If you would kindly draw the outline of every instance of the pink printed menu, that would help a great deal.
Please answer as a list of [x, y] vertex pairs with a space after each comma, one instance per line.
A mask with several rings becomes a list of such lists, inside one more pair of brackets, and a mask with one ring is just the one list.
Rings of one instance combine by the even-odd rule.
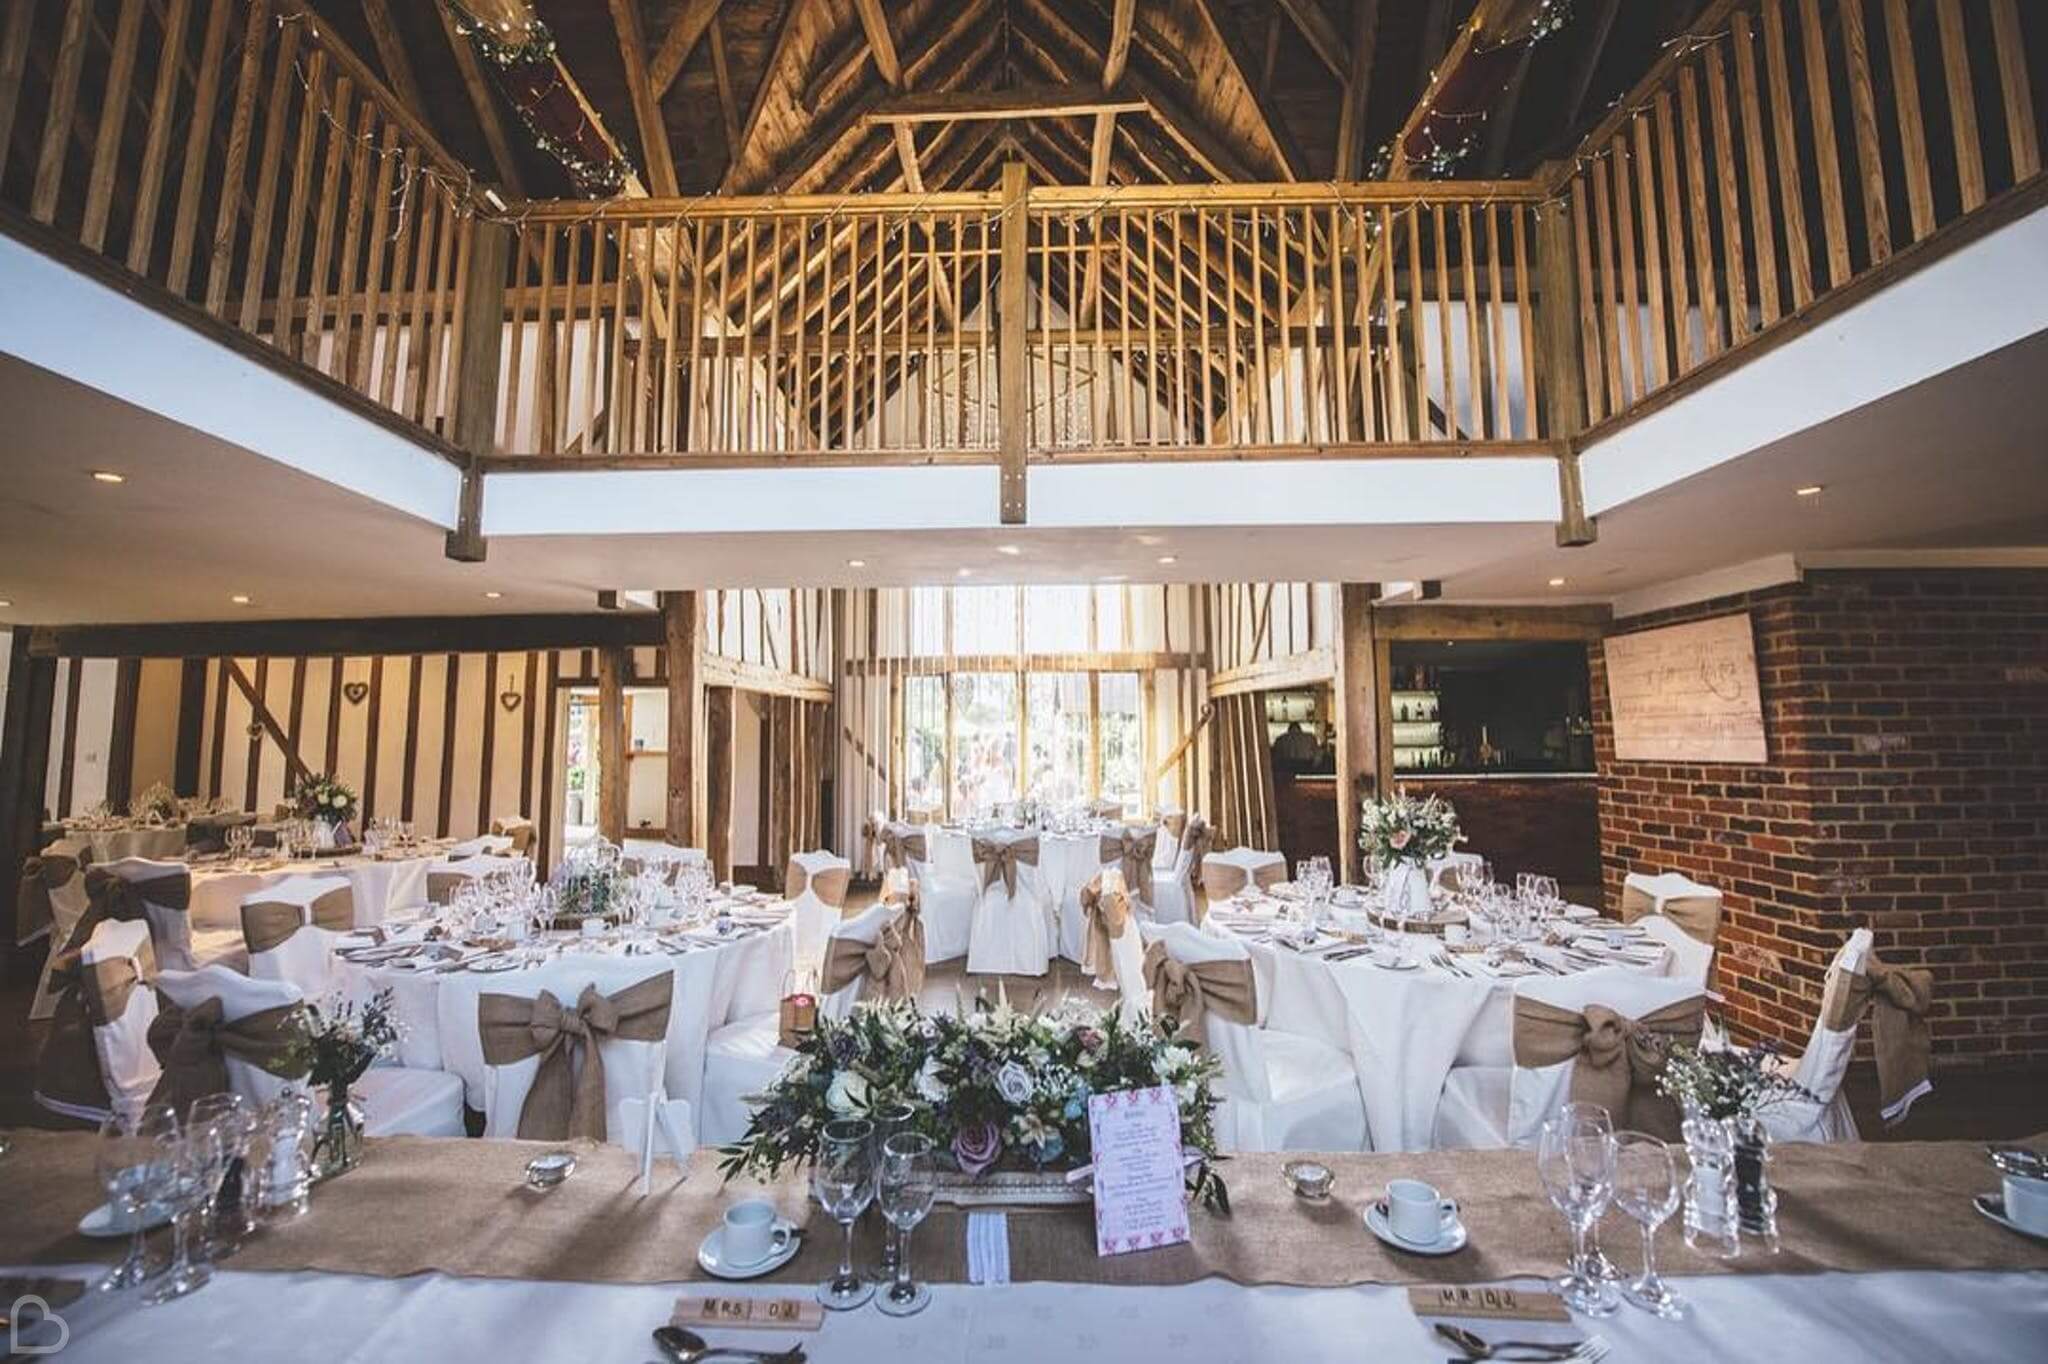
[[1163, 1086], [1095, 1095], [1089, 1101], [1098, 1255], [1106, 1256], [1188, 1242], [1190, 1235], [1185, 1195], [1178, 1107], [1171, 1087]]

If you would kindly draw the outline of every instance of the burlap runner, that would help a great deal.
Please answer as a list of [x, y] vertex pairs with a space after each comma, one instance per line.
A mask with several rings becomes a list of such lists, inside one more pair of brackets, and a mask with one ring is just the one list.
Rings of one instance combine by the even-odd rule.
[[[432, 1271], [472, 1277], [631, 1283], [699, 1280], [694, 1251], [734, 1197], [764, 1195], [809, 1230], [802, 1251], [773, 1280], [802, 1286], [826, 1277], [836, 1265], [838, 1229], [807, 1200], [802, 1176], [721, 1186], [714, 1152], [698, 1152], [685, 1180], [666, 1162], [657, 1166], [652, 1196], [637, 1195], [638, 1160], [621, 1148], [579, 1145], [580, 1169], [564, 1186], [542, 1195], [523, 1187], [523, 1166], [545, 1143], [390, 1137], [371, 1141], [361, 1168], [316, 1190], [309, 1215], [255, 1236], [231, 1262], [237, 1270], [316, 1270], [396, 1277]], [[1321, 1156], [1336, 1171], [1336, 1193], [1321, 1205], [1298, 1201], [1279, 1177], [1285, 1155], [1246, 1155], [1225, 1163], [1235, 1216], [1194, 1212], [1192, 1245], [1098, 1259], [1088, 1207], [1018, 1210], [1010, 1216], [1013, 1279], [1131, 1285], [1180, 1284], [1216, 1275], [1240, 1283], [1321, 1286], [1489, 1281], [1558, 1271], [1565, 1229], [1542, 1193], [1529, 1152]], [[1773, 1162], [1784, 1251], [1771, 1257], [1750, 1243], [1732, 1263], [1696, 1257], [1685, 1249], [1673, 1220], [1659, 1240], [1660, 1260], [1674, 1274], [1898, 1270], [2048, 1269], [2048, 1245], [2026, 1240], [1977, 1216], [1968, 1199], [1998, 1184], [1978, 1143], [1783, 1145]], [[89, 1134], [21, 1131], [0, 1173], [8, 1258], [27, 1264], [113, 1260], [126, 1242], [88, 1240], [74, 1231], [78, 1216], [100, 1201]], [[1413, 1258], [1385, 1248], [1360, 1225], [1363, 1208], [1400, 1175], [1431, 1181], [1461, 1202], [1471, 1240], [1466, 1250], [1442, 1259]], [[918, 1273], [946, 1283], [965, 1280], [965, 1214], [942, 1206], [916, 1232]], [[1611, 1213], [1602, 1230], [1626, 1261], [1634, 1252], [1635, 1225]], [[870, 1261], [879, 1249], [876, 1219], [867, 1218], [858, 1236]]]

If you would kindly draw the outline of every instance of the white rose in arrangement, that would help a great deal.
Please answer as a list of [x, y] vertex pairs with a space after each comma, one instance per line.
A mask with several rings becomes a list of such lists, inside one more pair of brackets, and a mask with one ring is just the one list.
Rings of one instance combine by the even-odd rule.
[[826, 1100], [827, 1106], [835, 1113], [842, 1115], [857, 1114], [866, 1111], [869, 1101], [869, 1086], [865, 1078], [853, 1071], [840, 1071], [833, 1079], [828, 1089]]
[[810, 1056], [799, 1053], [792, 1056], [791, 1060], [785, 1065], [781, 1077], [783, 1083], [800, 1083], [809, 1076], [813, 1063]]
[[915, 1088], [920, 1097], [934, 1104], [943, 1103], [948, 1096], [949, 1089], [940, 1077], [938, 1058], [932, 1057], [926, 1060], [915, 1080]]
[[1155, 1072], [1163, 1080], [1172, 1080], [1183, 1072], [1192, 1064], [1194, 1054], [1187, 1048], [1180, 1045], [1173, 1045], [1162, 1049], [1155, 1059]]
[[1020, 1105], [1028, 1101], [1032, 1094], [1033, 1084], [1029, 1071], [1017, 1061], [1007, 1061], [998, 1071], [995, 1080], [997, 1091], [1008, 1103]]

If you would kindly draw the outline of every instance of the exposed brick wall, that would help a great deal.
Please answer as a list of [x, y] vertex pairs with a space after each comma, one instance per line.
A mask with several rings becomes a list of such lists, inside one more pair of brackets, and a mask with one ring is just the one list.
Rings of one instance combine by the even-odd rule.
[[1401, 779], [1401, 788], [1417, 795], [1438, 795], [1455, 806], [1469, 849], [1486, 855], [1498, 880], [1511, 884], [1522, 871], [1550, 875], [1582, 895], [1591, 894], [1601, 879], [1598, 802], [1592, 778], [1505, 779], [1462, 779], [1425, 776]]
[[1768, 752], [1764, 765], [1616, 762], [1601, 651], [1591, 657], [1605, 888], [1612, 907], [1626, 872], [1676, 870], [1724, 890], [1724, 920], [1715, 983], [1737, 1036], [1775, 1038], [1796, 1053], [1813, 1025], [1827, 961], [1854, 926], [1870, 925], [1885, 961], [1935, 969], [1935, 1052], [1937, 1067], [2038, 1065], [2048, 1061], [2048, 572], [2025, 570], [1813, 572], [1805, 582], [1618, 621], [1615, 634], [1747, 610], [1755, 632]]

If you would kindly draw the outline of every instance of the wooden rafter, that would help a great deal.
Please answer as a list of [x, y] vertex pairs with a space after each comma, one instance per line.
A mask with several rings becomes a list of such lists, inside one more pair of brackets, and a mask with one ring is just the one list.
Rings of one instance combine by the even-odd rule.
[[674, 197], [679, 191], [672, 151], [648, 65], [646, 45], [639, 12], [639, 0], [610, 0], [610, 9], [624, 69], [627, 91], [639, 133], [650, 188], [656, 196]]
[[468, 39], [457, 29], [454, 18], [445, 6], [436, 3], [435, 8], [453, 56], [466, 93], [476, 117], [493, 163], [506, 189], [523, 198], [526, 193], [505, 127], [478, 58]]
[[398, 97], [416, 116], [425, 117], [426, 107], [410, 59], [392, 18], [387, 0], [363, 0], [362, 6], [365, 20], [382, 66], [386, 82]]
[[880, 0], [854, 0], [856, 10], [866, 37], [870, 57], [885, 82], [892, 87], [901, 88], [904, 84], [902, 66]]
[[1412, 178], [1416, 168], [1407, 146], [1437, 111], [1434, 97], [1476, 51], [1496, 47], [1512, 34], [1525, 32], [1544, 0], [1480, 0], [1470, 19], [1459, 29], [1392, 142], [1391, 159], [1385, 179], [1399, 181]]
[[1106, 90], [1114, 88], [1121, 79], [1127, 67], [1133, 36], [1137, 5], [1135, 0], [1115, 0], [1110, 38], [1105, 51], [1102, 73], [1102, 87]]
[[1349, 83], [1352, 73], [1351, 56], [1335, 24], [1331, 21], [1319, 0], [1280, 0], [1280, 9], [1284, 10], [1319, 58], [1340, 83]]
[[657, 52], [648, 64], [648, 83], [657, 102], [665, 95], [718, 14], [724, 0], [687, 0], [674, 19]]
[[1366, 167], [1366, 122], [1377, 44], [1379, 0], [1354, 0], [1349, 55], [1350, 76], [1345, 85], [1339, 123], [1334, 171], [1335, 178], [1348, 181], [1362, 178]]
[[821, 0], [793, 0], [780, 26], [736, 145], [721, 181], [721, 193], [735, 193], [741, 188], [741, 171], [758, 131], [766, 105], [782, 75], [800, 59], [795, 37], [801, 22]]
[[905, 94], [880, 103], [863, 117], [868, 124], [907, 124], [969, 120], [1007, 120], [1083, 116], [1145, 111], [1145, 101], [1113, 96], [1091, 86], [1059, 85], [1055, 86], [1019, 86], [998, 90], [963, 90]]
[[1194, 7], [1201, 15], [1227, 59], [1227, 64], [1248, 104], [1257, 114], [1257, 124], [1285, 180], [1301, 179], [1306, 169], [1301, 153], [1286, 125], [1269, 105], [1266, 92], [1252, 78], [1254, 66], [1236, 30], [1217, 9], [1216, 0], [1194, 0]]

